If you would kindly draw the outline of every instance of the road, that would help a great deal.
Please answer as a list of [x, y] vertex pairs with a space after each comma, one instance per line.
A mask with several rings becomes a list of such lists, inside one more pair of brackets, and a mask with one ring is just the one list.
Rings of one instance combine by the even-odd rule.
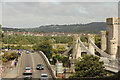
[[[22, 58], [20, 67], [19, 74], [18, 78], [22, 78], [26, 75], [23, 75], [24, 69], [26, 66], [29, 66], [33, 68], [33, 74], [31, 75], [33, 79], [34, 78], [40, 78], [40, 76], [43, 72], [44, 73], [48, 74], [48, 77], [51, 78], [52, 78], [50, 73], [47, 67], [47, 66], [41, 56], [37, 53], [28, 53], [30, 54], [23, 53], [23, 57]], [[39, 64], [39, 63], [44, 65], [44, 70], [36, 70], [36, 65]]]

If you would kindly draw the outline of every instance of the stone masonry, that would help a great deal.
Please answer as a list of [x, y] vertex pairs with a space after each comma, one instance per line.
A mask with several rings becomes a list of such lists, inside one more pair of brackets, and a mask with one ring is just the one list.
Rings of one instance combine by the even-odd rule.
[[102, 41], [101, 46], [101, 48], [104, 52], [106, 48], [107, 53], [111, 55], [111, 59], [116, 59], [120, 52], [119, 53], [120, 49], [119, 51], [120, 41], [120, 31], [119, 22], [120, 18], [116, 17], [112, 17], [114, 18], [107, 18], [106, 20], [107, 24], [106, 39], [105, 38], [105, 32], [102, 31], [101, 34], [102, 34], [101, 43]]
[[106, 41], [106, 31], [101, 31], [101, 50], [106, 51], [106, 46], [107, 48]]
[[[88, 34], [88, 40], [91, 40], [94, 44], [95, 42], [95, 35], [93, 34]], [[89, 50], [94, 56], [95, 54], [95, 49], [91, 44], [90, 42], [89, 45]]]

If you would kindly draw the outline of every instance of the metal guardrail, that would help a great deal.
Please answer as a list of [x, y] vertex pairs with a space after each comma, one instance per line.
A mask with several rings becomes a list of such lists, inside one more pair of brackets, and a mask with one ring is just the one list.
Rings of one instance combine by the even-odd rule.
[[39, 51], [40, 54], [44, 60], [47, 65], [48, 68], [51, 74], [53, 80], [55, 80], [56, 76], [55, 77], [54, 71], [51, 67], [51, 65], [48, 59], [45, 54], [41, 51]]

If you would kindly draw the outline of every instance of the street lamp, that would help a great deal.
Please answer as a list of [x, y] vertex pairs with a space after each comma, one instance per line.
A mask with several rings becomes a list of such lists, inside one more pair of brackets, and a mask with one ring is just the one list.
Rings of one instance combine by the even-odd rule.
[[1, 57], [0, 55], [1, 58], [0, 63], [1, 61], [0, 68], [0, 79], [2, 79], [2, 51], [1, 53], [2, 47], [2, 34], [1, 32], [0, 39], [0, 44], [1, 42], [0, 47], [0, 53]]
[[[7, 51], [8, 49], [8, 35], [7, 36]], [[8, 30], [7, 33], [8, 34]]]
[[0, 63], [1, 61], [0, 72], [0, 80], [2, 80], [2, 68], [3, 70], [2, 61], [2, 57], [1, 55], [1, 59]]

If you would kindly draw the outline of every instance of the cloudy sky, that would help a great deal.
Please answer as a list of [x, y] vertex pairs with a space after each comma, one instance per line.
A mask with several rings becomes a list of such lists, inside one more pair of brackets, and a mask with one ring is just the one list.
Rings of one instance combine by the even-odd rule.
[[[92, 22], [105, 22], [106, 18], [111, 17], [117, 17], [118, 15], [118, 3], [116, 2], [5, 2], [3, 3], [2, 4], [2, 25], [6, 27], [10, 27], [23, 28], [28, 28], [39, 27], [41, 25], [58, 24], [77, 24], [81, 23], [84, 24]], [[0, 13], [1, 15], [1, 11]]]

